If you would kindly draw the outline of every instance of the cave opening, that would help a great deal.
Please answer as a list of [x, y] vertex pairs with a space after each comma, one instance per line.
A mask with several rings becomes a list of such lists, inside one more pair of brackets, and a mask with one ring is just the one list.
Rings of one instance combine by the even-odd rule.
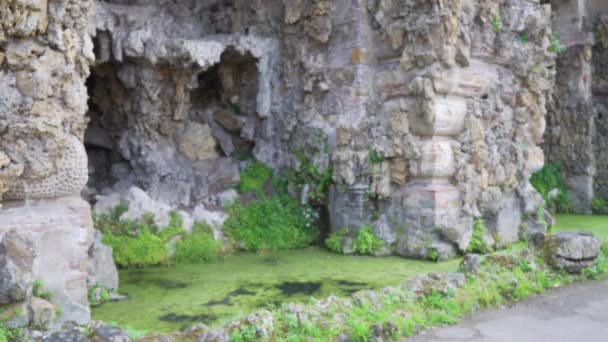
[[222, 53], [217, 64], [203, 70], [192, 65], [162, 63], [156, 64], [128, 58], [118, 62], [96, 45], [95, 53], [99, 59], [91, 68], [91, 72], [86, 84], [89, 96], [87, 116], [89, 120], [84, 139], [89, 162], [89, 181], [82, 195], [94, 204], [98, 196], [125, 191], [134, 186], [146, 191], [151, 198], [179, 208], [192, 208], [203, 201], [212, 206], [210, 198], [238, 182], [238, 162], [252, 157], [261, 120], [257, 113], [258, 79], [258, 59], [249, 53], [229, 47]]
[[260, 119], [257, 114], [258, 74], [257, 59], [249, 53], [242, 53], [232, 48], [228, 48], [221, 56], [220, 62], [197, 75], [196, 87], [190, 91], [191, 107], [191, 119], [209, 125], [215, 138], [218, 142], [221, 155], [233, 157], [240, 160], [251, 157], [255, 142], [255, 133], [260, 123]]
[[119, 105], [118, 101], [124, 96], [125, 90], [117, 78], [114, 62], [104, 62], [91, 67], [91, 72], [86, 84], [89, 96], [87, 116], [89, 120], [88, 125], [85, 131], [84, 143], [88, 158], [89, 174], [89, 179], [85, 193], [90, 201], [94, 201], [94, 195], [98, 193], [103, 189], [111, 186], [119, 180], [121, 174], [128, 171], [130, 167], [127, 161], [119, 151], [118, 144], [121, 133], [127, 125], [126, 117], [116, 110]]

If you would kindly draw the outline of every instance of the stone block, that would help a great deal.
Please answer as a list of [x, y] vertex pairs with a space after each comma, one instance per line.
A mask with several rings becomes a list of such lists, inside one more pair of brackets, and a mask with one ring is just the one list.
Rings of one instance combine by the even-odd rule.
[[218, 157], [216, 149], [217, 142], [213, 136], [210, 128], [207, 124], [190, 123], [186, 128], [181, 138], [179, 150], [190, 159], [194, 161], [199, 160], [204, 160]]
[[366, 194], [368, 187], [363, 184], [357, 184], [352, 186], [337, 185], [330, 188], [329, 197], [330, 197], [329, 204], [330, 223], [332, 231], [336, 231], [345, 228], [349, 228], [355, 233], [366, 223], [367, 223], [371, 213], [371, 205]]
[[405, 192], [404, 205], [408, 217], [417, 218], [421, 216], [417, 212], [424, 212], [430, 209], [429, 221], [421, 220], [419, 222], [423, 227], [430, 228], [438, 227], [442, 225], [449, 225], [457, 221], [460, 210], [460, 193], [458, 189], [452, 185], [446, 180], [419, 180], [409, 184]]
[[547, 263], [552, 266], [559, 269], [563, 269], [570, 273], [579, 273], [585, 268], [593, 266], [600, 252], [600, 241], [591, 232], [558, 232], [558, 233], [547, 235], [539, 235], [534, 238], [533, 243]]
[[89, 258], [88, 271], [89, 275], [88, 282], [89, 287], [100, 286], [109, 290], [118, 290], [118, 272], [112, 254], [112, 248], [103, 244], [102, 240], [103, 235], [100, 231], [95, 230], [93, 242], [89, 251]]
[[53, 303], [62, 310], [63, 314], [59, 319], [60, 323], [66, 321], [73, 321], [83, 325], [90, 321], [90, 312], [87, 295], [87, 277], [88, 251], [91, 244], [93, 233], [93, 225], [89, 204], [79, 197], [66, 197], [61, 199], [11, 202], [3, 203], [4, 207], [0, 211], [0, 240], [10, 236], [17, 236], [24, 241], [28, 241], [35, 252], [28, 276], [34, 280], [40, 280], [44, 285], [45, 289], [53, 293]]
[[410, 170], [413, 176], [417, 178], [447, 178], [452, 176], [456, 172], [452, 145], [453, 141], [445, 139], [435, 139], [423, 139], [418, 142], [418, 149], [420, 152], [420, 158], [411, 161]]
[[31, 297], [28, 307], [30, 319], [30, 325], [37, 327], [48, 327], [54, 322], [55, 318], [55, 306], [50, 302], [41, 298]]
[[434, 115], [432, 122], [428, 123], [421, 116], [417, 115], [411, 116], [411, 127], [412, 133], [422, 136], [455, 136], [459, 134], [464, 130], [465, 122], [465, 118], [467, 111], [467, 102], [465, 98], [452, 96], [434, 98], [431, 104], [431, 109]]
[[499, 79], [497, 66], [480, 61], [472, 60], [470, 66], [466, 68], [453, 68], [448, 71], [438, 74], [433, 80], [434, 87], [437, 94], [450, 95], [469, 97], [478, 97], [488, 93], [490, 85], [498, 83]]

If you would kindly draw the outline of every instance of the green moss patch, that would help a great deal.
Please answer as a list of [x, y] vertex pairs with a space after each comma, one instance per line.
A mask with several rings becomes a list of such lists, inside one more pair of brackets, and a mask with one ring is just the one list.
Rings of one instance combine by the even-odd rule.
[[566, 184], [561, 173], [561, 167], [560, 163], [548, 163], [541, 170], [533, 174], [530, 180], [530, 182], [541, 195], [545, 201], [548, 209], [554, 212], [570, 212], [572, 207], [571, 201], [568, 195]]
[[271, 179], [273, 173], [271, 169], [265, 165], [257, 161], [253, 161], [250, 165], [241, 172], [240, 177], [240, 182], [237, 188], [238, 191], [242, 193], [253, 191], [259, 191], [263, 190], [265, 183]]

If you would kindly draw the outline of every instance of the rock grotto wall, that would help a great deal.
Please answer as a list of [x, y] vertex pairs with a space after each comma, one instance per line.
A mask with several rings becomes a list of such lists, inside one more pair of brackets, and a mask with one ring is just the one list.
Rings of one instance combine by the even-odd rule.
[[549, 52], [550, 6], [530, 1], [311, 1], [297, 0], [253, 2], [238, 1], [155, 1], [97, 1], [90, 29], [95, 41], [98, 65], [94, 70], [92, 122], [85, 142], [115, 156], [109, 169], [97, 171], [117, 181], [112, 184], [90, 183], [92, 194], [125, 190], [134, 184], [144, 189], [152, 198], [185, 208], [214, 203], [212, 194], [238, 182], [238, 154], [251, 152], [255, 158], [276, 167], [298, 165], [293, 153], [301, 149], [321, 168], [332, 166], [334, 182], [328, 203], [332, 229], [349, 228], [353, 234], [365, 223], [373, 223], [377, 234], [403, 256], [425, 257], [433, 248], [446, 258], [466, 248], [471, 238], [473, 217], [484, 218], [488, 227], [487, 242], [500, 244], [516, 240], [522, 223], [525, 232], [543, 229], [543, 225], [521, 217], [536, 211], [541, 201], [527, 181], [532, 172], [543, 166], [543, 154], [539, 146], [544, 130], [545, 101], [553, 85], [555, 55]]
[[[0, 210], [0, 305], [12, 304], [25, 308], [15, 324], [52, 325], [53, 304], [64, 311], [58, 322], [67, 320], [85, 323], [90, 317], [87, 296], [87, 253], [92, 237], [91, 207], [78, 196], [87, 181], [87, 157], [82, 142], [86, 121], [85, 117], [87, 93], [85, 82], [94, 59], [91, 38], [85, 33], [93, 2], [86, 0], [73, 1], [61, 0], [0, 1], [0, 198], [3, 206]], [[32, 286], [35, 281], [54, 294], [52, 304], [40, 299], [32, 298]], [[46, 310], [48, 319], [41, 321], [38, 310]]]
[[604, 4], [599, 10], [593, 13], [599, 13], [594, 24], [594, 36], [596, 40], [592, 51], [593, 55], [592, 60], [593, 69], [592, 76], [592, 85], [593, 101], [596, 113], [595, 122], [594, 148], [596, 159], [596, 171], [594, 179], [594, 197], [608, 199], [608, 4]]
[[[545, 128], [545, 104], [553, 88], [555, 54], [549, 52], [551, 29], [551, 6], [538, 1], [520, 0], [335, 0], [239, 0], [115, 1], [13, 0], [0, 3], [0, 136], [0, 191], [5, 205], [0, 226], [0, 243], [7, 244], [15, 233], [24, 246], [32, 246], [32, 265], [44, 265], [44, 260], [57, 260], [54, 273], [42, 273], [22, 262], [21, 283], [1, 285], [0, 298], [11, 288], [25, 289], [24, 295], [3, 301], [27, 300], [33, 279], [42, 278], [69, 311], [64, 319], [88, 320], [86, 293], [87, 252], [93, 236], [88, 205], [75, 197], [90, 177], [84, 196], [94, 201], [101, 195], [127, 193], [185, 210], [216, 207], [222, 192], [238, 182], [242, 156], [250, 155], [275, 168], [299, 166], [296, 152], [303, 153], [320, 168], [333, 168], [333, 180], [327, 205], [332, 230], [347, 228], [353, 237], [364, 224], [372, 224], [377, 235], [399, 256], [448, 258], [465, 249], [471, 240], [474, 218], [484, 218], [487, 227], [486, 242], [499, 245], [547, 228], [537, 213], [543, 201], [528, 182], [530, 175], [543, 166], [543, 152], [539, 147]], [[58, 246], [75, 254], [56, 256], [50, 248], [39, 246], [55, 228]], [[20, 217], [28, 217], [27, 226], [20, 223]]]
[[608, 195], [606, 185], [606, 174], [608, 167], [605, 161], [606, 146], [605, 133], [608, 121], [606, 114], [606, 47], [604, 35], [605, 17], [608, 12], [607, 6], [604, 1], [570, 0], [552, 2], [554, 14], [553, 26], [567, 49], [559, 55], [556, 66], [557, 76], [554, 101], [550, 101], [547, 122], [548, 127], [543, 147], [548, 162], [560, 162], [575, 212], [591, 213], [591, 201], [596, 197], [604, 197]]

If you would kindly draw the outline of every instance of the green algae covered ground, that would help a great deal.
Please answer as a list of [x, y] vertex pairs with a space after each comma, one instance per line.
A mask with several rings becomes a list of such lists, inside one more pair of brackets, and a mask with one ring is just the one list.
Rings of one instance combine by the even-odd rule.
[[[430, 272], [447, 272], [456, 270], [459, 260], [441, 263], [412, 260], [395, 257], [380, 258], [361, 256], [345, 256], [334, 254], [318, 247], [280, 252], [272, 256], [243, 253], [226, 257], [221, 261], [203, 264], [120, 270], [120, 292], [128, 295], [130, 299], [122, 302], [108, 303], [93, 309], [93, 318], [140, 330], [166, 332], [175, 331], [199, 322], [214, 326], [262, 308], [286, 302], [307, 302], [311, 297], [322, 298], [332, 294], [344, 296], [361, 289], [376, 288], [400, 284], [409, 278]], [[591, 231], [604, 241], [608, 241], [608, 216], [559, 215], [553, 231], [570, 230], [584, 230]]]
[[380, 288], [390, 285], [397, 285], [418, 274], [454, 271], [457, 267], [459, 260], [442, 263], [412, 260], [395, 257], [378, 258], [365, 256], [345, 256], [334, 254], [318, 247], [280, 252], [271, 257], [253, 254], [240, 254], [226, 257], [215, 263], [120, 270], [120, 292], [128, 295], [130, 299], [122, 302], [108, 303], [93, 309], [93, 318], [141, 330], [167, 332], [178, 330], [198, 322], [213, 326], [264, 307], [285, 302], [307, 302], [311, 297], [322, 298], [332, 294], [344, 296], [361, 289]]

